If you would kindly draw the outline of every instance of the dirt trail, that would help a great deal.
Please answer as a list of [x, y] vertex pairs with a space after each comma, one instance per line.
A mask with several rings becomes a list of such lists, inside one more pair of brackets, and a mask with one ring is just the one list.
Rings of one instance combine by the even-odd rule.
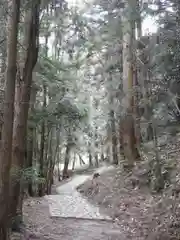
[[[53, 195], [44, 197], [46, 198], [36, 199], [29, 199], [25, 202], [24, 209], [25, 220], [27, 224], [27, 228], [28, 230], [24, 238], [29, 240], [33, 240], [37, 239], [42, 240], [61, 240], [59, 239], [68, 240], [123, 240], [125, 239], [119, 227], [114, 223], [106, 216], [99, 214], [99, 208], [91, 205], [76, 191], [76, 187], [84, 182], [88, 178], [82, 175], [81, 178], [75, 178], [71, 181], [65, 184], [58, 188], [59, 195]], [[99, 172], [105, 171], [101, 168]], [[104, 219], [103, 221], [99, 219]]]
[[[76, 176], [72, 178], [72, 180], [59, 187], [57, 187], [57, 193], [59, 194], [53, 195], [45, 196], [49, 203], [49, 207], [50, 215], [53, 217], [78, 218], [93, 219], [109, 219], [111, 218], [107, 216], [99, 213], [99, 209], [98, 207], [91, 204], [76, 190], [76, 188], [87, 180], [87, 179], [92, 178], [92, 176], [84, 175], [79, 175], [81, 176]], [[98, 169], [95, 171], [101, 173], [109, 170], [113, 168], [111, 166], [109, 167], [104, 166]]]

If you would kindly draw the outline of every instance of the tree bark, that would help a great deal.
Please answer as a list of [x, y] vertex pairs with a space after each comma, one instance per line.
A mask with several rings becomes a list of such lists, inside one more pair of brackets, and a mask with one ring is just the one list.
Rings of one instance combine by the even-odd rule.
[[[27, 126], [29, 105], [31, 92], [32, 80], [32, 73], [38, 57], [39, 24], [40, 1], [32, 1], [30, 8], [26, 13], [25, 22], [25, 34], [25, 45], [26, 51], [24, 55], [24, 65], [22, 71], [22, 80], [20, 84], [19, 94], [19, 100], [17, 104], [18, 111], [16, 113], [14, 122], [13, 141], [13, 149], [12, 158], [13, 168], [16, 172], [16, 174], [12, 176], [12, 182], [14, 183], [11, 188], [11, 214], [15, 219], [18, 214], [17, 209], [20, 195], [21, 183], [21, 177], [24, 164], [26, 148]], [[22, 210], [21, 208], [20, 213], [21, 215]]]
[[62, 178], [61, 173], [60, 165], [61, 161], [61, 150], [62, 152], [61, 148], [61, 144], [60, 146], [61, 142], [60, 144], [61, 140], [59, 138], [59, 143], [57, 156], [58, 162], [57, 160], [58, 168], [58, 181], [61, 181], [62, 180], [61, 176]]
[[53, 151], [52, 147], [53, 137], [53, 130], [51, 127], [51, 131], [49, 135], [49, 145], [48, 150], [47, 169], [47, 173], [45, 177], [46, 177], [46, 193], [47, 195], [51, 194], [51, 185], [52, 175], [53, 169], [52, 171], [53, 165]]
[[[27, 167], [31, 169], [33, 168], [33, 157], [34, 141], [34, 133], [35, 129], [33, 125], [31, 123], [28, 127], [28, 133], [27, 150]], [[33, 85], [31, 95], [31, 101], [30, 114], [33, 115], [34, 113], [34, 105], [35, 103], [37, 90], [35, 85]], [[34, 196], [32, 184], [33, 184], [32, 180], [32, 178], [28, 184], [28, 192], [31, 197], [33, 197]]]
[[[43, 178], [45, 177], [44, 172], [44, 163], [45, 149], [44, 151], [45, 147], [45, 131], [46, 129], [45, 122], [43, 119], [41, 127], [41, 135], [40, 146], [40, 150], [39, 165], [40, 165], [39, 170], [39, 175], [42, 179]], [[43, 86], [43, 98], [44, 96], [43, 105], [43, 109], [45, 112], [46, 106], [46, 96], [47, 92], [46, 90], [46, 86]], [[39, 185], [39, 195], [40, 197], [44, 196], [44, 185], [45, 184], [41, 183]]]
[[7, 29], [7, 57], [6, 80], [5, 92], [4, 115], [4, 119], [2, 129], [2, 137], [0, 149], [0, 209], [0, 239], [7, 240], [9, 236], [8, 231], [8, 224], [9, 216], [8, 212], [9, 192], [10, 170], [11, 166], [12, 148], [13, 122], [14, 114], [14, 106], [15, 88], [16, 72], [17, 50], [18, 27], [19, 23], [20, 11], [20, 0], [9, 0], [8, 3], [9, 4], [8, 9], [10, 9], [8, 16]]
[[[3, 88], [4, 88], [5, 84], [5, 76], [6, 66], [7, 50], [6, 48], [7, 42], [6, 36], [5, 39], [3, 43], [2, 44], [1, 49], [2, 47], [1, 53], [2, 55], [1, 60], [2, 58], [1, 62], [2, 60], [1, 67], [1, 71], [0, 69], [1, 75], [1, 80], [0, 87]], [[6, 35], [6, 31], [4, 29], [3, 32], [4, 30], [4, 35]]]
[[92, 167], [93, 165], [93, 160], [91, 148], [92, 146], [91, 145], [92, 133], [90, 132], [88, 133], [90, 140], [89, 138], [88, 144], [88, 148], [89, 162], [89, 167]]
[[74, 157], [73, 161], [72, 170], [76, 169], [75, 168], [76, 160], [76, 153], [74, 151]]
[[[47, 150], [45, 153], [45, 149], [46, 135], [45, 137], [46, 131], [46, 121], [43, 119], [41, 127], [41, 137], [40, 148], [40, 152], [39, 165], [40, 163], [39, 175], [41, 178], [45, 178], [44, 165], [46, 158], [47, 160], [46, 156]], [[45, 83], [43, 83], [43, 105], [42, 110], [43, 108], [43, 113], [45, 113], [47, 105], [47, 87]], [[45, 185], [41, 182], [39, 185], [39, 195], [40, 197], [44, 196], [45, 192]], [[47, 58], [48, 54], [48, 33], [45, 37], [45, 55]], [[47, 14], [48, 12], [48, 6], [47, 8]]]
[[49, 155], [48, 163], [47, 180], [46, 178], [47, 186], [47, 194], [51, 194], [51, 189], [53, 182], [53, 174], [57, 156], [59, 144], [59, 132], [54, 125], [53, 127], [52, 125], [50, 137], [49, 146], [48, 157]]
[[[135, 0], [137, 1], [134, 1], [134, 9], [136, 9], [136, 13], [137, 17], [133, 23], [132, 22], [133, 39], [133, 48], [135, 52], [135, 54], [133, 54], [133, 75], [134, 95], [134, 109], [135, 127], [135, 131], [136, 143], [139, 148], [140, 145], [142, 140], [141, 137], [140, 118], [141, 118], [140, 109], [139, 103], [141, 99], [141, 92], [140, 87], [142, 83], [143, 79], [142, 72], [142, 68], [145, 67], [140, 64], [142, 63], [138, 64], [138, 57], [140, 60], [140, 52], [136, 47], [135, 41], [140, 41], [142, 34], [142, 25], [140, 9], [140, 4], [139, 0]], [[137, 35], [134, 33], [137, 32]]]
[[64, 165], [63, 174], [63, 178], [64, 180], [67, 176], [68, 178], [68, 169], [70, 158], [70, 148], [71, 150], [70, 145], [71, 144], [67, 143], [65, 156]]
[[111, 117], [111, 121], [112, 137], [112, 146], [113, 160], [113, 164], [119, 165], [118, 164], [118, 154], [117, 145], [118, 143], [116, 133], [115, 118], [114, 114], [115, 116], [114, 110], [111, 110], [110, 113]]
[[114, 98], [113, 93], [112, 80], [112, 76], [110, 72], [109, 75], [108, 81], [110, 86], [108, 90], [109, 96], [109, 127], [111, 138], [112, 154], [113, 165], [114, 164], [118, 165], [118, 148], [117, 150], [118, 141], [116, 133], [115, 115], [114, 109]]
[[83, 159], [80, 154], [78, 154], [80, 162], [80, 165], [85, 165], [85, 163]]
[[123, 24], [124, 22], [123, 31], [124, 29], [123, 36], [123, 87], [124, 97], [122, 102], [124, 110], [124, 115], [122, 119], [122, 132], [123, 136], [122, 139], [123, 150], [125, 157], [129, 160], [128, 165], [133, 165], [136, 160], [140, 157], [136, 144], [135, 129], [135, 125], [133, 113], [134, 102], [133, 93], [133, 43], [134, 31], [132, 15], [132, 7], [129, 2], [126, 2], [123, 17]]
[[68, 168], [70, 160], [70, 155], [71, 149], [72, 139], [70, 129], [69, 129], [68, 133], [68, 137], [67, 142], [65, 155], [64, 164], [63, 175], [63, 179], [67, 178], [68, 176], [69, 178], [68, 173]]
[[98, 129], [96, 125], [95, 127], [95, 135], [94, 133], [95, 141], [95, 157], [94, 155], [95, 159], [95, 166], [98, 167], [99, 166], [98, 151], [98, 144], [99, 146], [98, 141]]

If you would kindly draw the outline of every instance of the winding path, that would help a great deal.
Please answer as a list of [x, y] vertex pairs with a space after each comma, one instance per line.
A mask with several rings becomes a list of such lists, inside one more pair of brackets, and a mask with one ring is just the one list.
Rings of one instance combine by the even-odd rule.
[[[96, 206], [91, 205], [76, 189], [76, 188], [90, 178], [93, 176], [85, 175], [74, 176], [70, 181], [59, 187], [56, 190], [58, 194], [56, 195], [52, 195], [46, 196], [47, 201], [48, 199], [49, 205], [49, 209], [51, 217], [77, 218], [85, 219], [104, 220], [110, 220], [110, 217], [103, 215], [99, 213], [99, 208]], [[103, 166], [103, 167], [97, 169], [98, 172], [101, 173], [108, 170], [112, 169], [112, 167]]]
[[[92, 176], [81, 175], [79, 176], [75, 176], [72, 180], [65, 184], [57, 188], [57, 195], [52, 195], [44, 197], [48, 200], [49, 206], [49, 210], [52, 221], [54, 220], [54, 222], [58, 220], [60, 224], [60, 231], [59, 236], [54, 236], [53, 239], [74, 240], [124, 240], [125, 238], [123, 237], [119, 227], [114, 224], [110, 217], [100, 214], [97, 206], [92, 205], [84, 198], [77, 192], [76, 187], [83, 183]], [[100, 173], [112, 169], [112, 167], [102, 167], [97, 170]], [[67, 232], [63, 234], [63, 228]]]

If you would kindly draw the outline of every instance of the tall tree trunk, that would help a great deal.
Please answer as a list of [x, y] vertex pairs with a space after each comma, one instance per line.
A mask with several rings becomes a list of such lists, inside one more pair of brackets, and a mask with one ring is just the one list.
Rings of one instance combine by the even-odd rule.
[[60, 170], [61, 156], [61, 150], [62, 152], [61, 145], [60, 146], [61, 142], [60, 144], [61, 140], [59, 138], [59, 143], [57, 156], [58, 162], [57, 160], [58, 168], [58, 181], [59, 181], [63, 180], [61, 178], [61, 170], [60, 172], [61, 168]]
[[109, 164], [110, 160], [110, 152], [111, 154], [109, 143], [106, 148], [106, 159], [105, 157], [106, 162], [108, 162]]
[[[42, 122], [41, 128], [41, 132], [40, 149], [40, 153], [39, 164], [40, 168], [39, 171], [39, 175], [41, 178], [45, 178], [44, 165], [45, 160], [46, 156], [45, 152], [46, 132], [46, 122], [44, 119]], [[47, 87], [45, 83], [43, 83], [43, 105], [42, 110], [43, 108], [43, 113], [45, 113], [47, 105]], [[39, 196], [42, 197], [45, 193], [45, 186], [43, 182], [42, 181], [39, 185]], [[47, 35], [45, 37], [45, 55], [47, 58], [48, 54], [48, 29], [47, 31]], [[47, 14], [48, 12], [48, 6], [47, 8]], [[46, 152], [47, 154], [47, 151]]]
[[8, 220], [9, 215], [8, 211], [9, 193], [10, 167], [11, 169], [12, 145], [13, 126], [14, 110], [15, 85], [16, 75], [17, 50], [17, 43], [18, 29], [20, 13], [20, 0], [9, 0], [8, 3], [9, 4], [8, 8], [10, 11], [8, 12], [7, 33], [7, 58], [6, 79], [5, 94], [4, 115], [4, 119], [2, 129], [2, 139], [0, 149], [0, 186], [1, 184], [0, 191], [0, 239], [7, 240], [9, 236], [8, 233]]
[[1, 71], [1, 78], [0, 87], [2, 90], [5, 86], [5, 75], [6, 67], [7, 51], [6, 47], [7, 43], [6, 32], [5, 27], [1, 30], [4, 32], [5, 38], [5, 39], [1, 45], [1, 50], [2, 48], [1, 52], [2, 56], [1, 57], [1, 68], [0, 73]]
[[93, 165], [93, 160], [91, 148], [92, 146], [91, 147], [92, 143], [91, 145], [92, 134], [90, 131], [88, 134], [90, 139], [88, 141], [88, 149], [89, 163], [89, 167], [92, 167]]
[[[29, 136], [27, 150], [28, 151], [27, 154], [27, 162], [28, 168], [32, 170], [33, 166], [33, 146], [34, 142], [33, 141], [33, 135], [34, 129], [31, 127], [29, 127], [28, 130], [29, 134], [28, 132]], [[28, 192], [29, 196], [33, 197], [34, 196], [33, 187], [33, 179], [30, 179], [28, 183]]]
[[103, 163], [105, 159], [103, 151], [103, 147], [101, 153], [101, 160]]
[[47, 195], [51, 194], [51, 182], [52, 176], [51, 176], [53, 165], [53, 151], [52, 147], [53, 137], [53, 130], [52, 128], [49, 135], [48, 154], [47, 165], [47, 169], [46, 171], [47, 173], [45, 177], [46, 177], [46, 193]]
[[83, 159], [80, 154], [78, 154], [80, 162], [80, 165], [85, 165], [85, 163]]
[[47, 194], [51, 194], [51, 189], [53, 182], [53, 175], [54, 169], [56, 162], [58, 150], [60, 137], [59, 136], [59, 132], [56, 128], [55, 126], [52, 126], [50, 137], [49, 146], [49, 156], [48, 163], [47, 180]]
[[64, 165], [63, 174], [63, 178], [64, 180], [67, 176], [68, 178], [68, 169], [70, 158], [70, 150], [71, 148], [69, 143], [68, 141], [66, 148], [65, 156]]
[[113, 93], [112, 80], [112, 76], [110, 72], [108, 80], [110, 86], [108, 90], [109, 96], [109, 127], [111, 139], [112, 151], [112, 155], [113, 163], [117, 165], [118, 163], [118, 148], [117, 150], [118, 141], [116, 133], [115, 115], [114, 109], [114, 100]]
[[[31, 169], [33, 168], [33, 156], [34, 140], [34, 133], [35, 129], [33, 125], [30, 123], [28, 127], [28, 133], [27, 150], [27, 167]], [[31, 97], [31, 101], [30, 114], [33, 115], [34, 113], [34, 105], [35, 103], [37, 90], [35, 85], [32, 86]], [[28, 184], [28, 192], [31, 197], [34, 195], [33, 190], [32, 183], [33, 185], [33, 181], [32, 178]]]
[[88, 152], [89, 158], [88, 156], [89, 160], [89, 167], [92, 167], [93, 166], [92, 155], [90, 150], [88, 150]]
[[29, 105], [31, 92], [32, 80], [32, 73], [35, 65], [37, 61], [38, 54], [39, 24], [40, 1], [31, 1], [31, 5], [29, 10], [27, 10], [25, 20], [26, 25], [25, 28], [25, 45], [26, 51], [24, 55], [25, 62], [22, 71], [22, 81], [20, 85], [19, 94], [18, 98], [19, 100], [17, 104], [18, 110], [16, 113], [14, 123], [12, 160], [13, 168], [16, 172], [12, 177], [12, 182], [13, 184], [11, 188], [11, 214], [14, 219], [19, 218], [22, 212], [22, 206], [19, 206], [19, 202], [21, 185], [21, 177], [24, 164], [26, 148], [27, 126]]
[[[1, 22], [2, 23], [1, 26], [1, 37], [2, 35], [4, 39], [1, 42], [1, 46], [0, 50], [1, 54], [1, 59], [0, 74], [1, 72], [0, 87], [2, 89], [4, 89], [5, 85], [5, 77], [6, 67], [7, 51], [7, 32], [6, 23], [6, 19], [2, 17]], [[1, 7], [0, 11], [0, 15], [3, 16], [4, 14], [4, 9], [8, 9], [8, 1], [4, 0], [1, 3], [3, 7]]]
[[67, 142], [65, 155], [64, 164], [63, 175], [63, 179], [67, 178], [68, 176], [68, 168], [70, 160], [70, 155], [71, 149], [72, 139], [70, 129], [69, 129], [68, 133], [68, 137]]
[[152, 108], [149, 100], [151, 95], [150, 90], [148, 87], [151, 77], [150, 78], [150, 73], [149, 69], [151, 60], [149, 58], [147, 48], [146, 50], [145, 48], [141, 50], [144, 51], [142, 60], [143, 64], [143, 68], [141, 70], [142, 78], [143, 80], [141, 84], [142, 85], [141, 89], [143, 101], [144, 102], [143, 107], [143, 116], [146, 121], [147, 125], [146, 130], [146, 140], [153, 140], [153, 130], [152, 125], [151, 118], [153, 114], [152, 112]]
[[157, 132], [157, 123], [156, 125], [154, 121], [152, 124], [153, 132], [153, 140], [155, 153], [155, 157], [153, 163], [152, 170], [152, 176], [154, 176], [154, 181], [152, 181], [152, 185], [153, 190], [157, 191], [157, 192], [161, 191], [164, 187], [165, 183], [164, 178], [162, 172], [162, 165], [160, 159], [158, 148]]
[[[46, 129], [45, 122], [43, 119], [41, 127], [41, 132], [40, 149], [39, 166], [39, 175], [42, 179], [43, 178], [45, 177], [44, 172], [44, 164], [45, 148], [45, 133]], [[43, 105], [43, 111], [45, 111], [46, 107], [46, 97], [47, 93], [46, 86], [43, 86], [43, 98], [44, 96]], [[44, 194], [44, 185], [45, 184], [41, 183], [39, 185], [39, 195], [41, 198]]]
[[[140, 87], [143, 80], [142, 71], [141, 61], [138, 65], [138, 59], [140, 59], [140, 54], [141, 54], [139, 50], [136, 51], [136, 46], [135, 42], [140, 40], [142, 36], [142, 28], [140, 8], [140, 1], [138, 0], [135, 1], [134, 2], [134, 9], [136, 9], [136, 13], [137, 17], [134, 22], [133, 20], [132, 26], [134, 34], [133, 39], [133, 48], [135, 52], [135, 54], [133, 54], [133, 64], [134, 68], [133, 71], [133, 75], [134, 95], [134, 111], [135, 125], [135, 129], [136, 143], [139, 148], [141, 142], [141, 138], [140, 119], [141, 117], [140, 112], [140, 108], [139, 104], [141, 99], [141, 89]], [[137, 32], [137, 34], [134, 33]]]
[[121, 123], [123, 123], [122, 119], [123, 121], [122, 117], [119, 122], [119, 149], [121, 160], [124, 160], [125, 156], [123, 146], [123, 124]]
[[98, 167], [99, 166], [98, 151], [98, 144], [99, 146], [98, 141], [98, 131], [97, 133], [98, 129], [96, 125], [95, 127], [95, 135], [94, 133], [95, 141], [95, 157], [94, 155], [95, 159], [95, 166]]
[[74, 157], [73, 161], [72, 170], [76, 169], [75, 168], [76, 158], [76, 153], [74, 151]]
[[61, 180], [60, 167], [58, 164], [58, 179], [59, 183]]
[[110, 113], [111, 117], [111, 121], [112, 137], [112, 147], [113, 159], [113, 163], [117, 165], [118, 163], [118, 154], [117, 145], [118, 143], [116, 133], [115, 118], [114, 114], [115, 116], [114, 110], [111, 109]]
[[134, 99], [133, 96], [133, 43], [134, 31], [132, 15], [132, 6], [128, 4], [130, 3], [126, 1], [125, 6], [124, 13], [123, 17], [124, 17], [123, 21], [124, 25], [123, 30], [124, 30], [123, 35], [123, 87], [124, 97], [122, 102], [124, 110], [124, 115], [122, 121], [122, 130], [123, 150], [125, 157], [129, 160], [128, 165], [133, 165], [135, 160], [137, 160], [140, 156], [138, 150], [136, 146], [135, 127], [135, 124], [133, 116]]
[[52, 129], [50, 125], [48, 127], [47, 121], [46, 123], [46, 134], [47, 134], [45, 138], [44, 156], [43, 161], [44, 175], [44, 179], [43, 179], [44, 184], [41, 186], [43, 186], [43, 190], [44, 194], [47, 193], [46, 182], [47, 184], [47, 178], [49, 170], [49, 165], [52, 160], [53, 159], [49, 157], [52, 155], [51, 143], [52, 141], [51, 134], [52, 136]]

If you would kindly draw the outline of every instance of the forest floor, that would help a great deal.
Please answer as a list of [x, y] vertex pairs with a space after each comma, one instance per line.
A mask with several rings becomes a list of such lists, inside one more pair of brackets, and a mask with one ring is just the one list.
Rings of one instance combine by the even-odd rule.
[[[137, 240], [175, 240], [180, 239], [180, 206], [179, 201], [180, 185], [176, 179], [180, 179], [180, 155], [179, 157], [180, 143], [176, 141], [163, 145], [159, 151], [161, 156], [165, 153], [167, 162], [172, 165], [171, 178], [173, 180], [162, 193], [157, 194], [151, 191], [149, 186], [146, 181], [147, 175], [143, 172], [148, 168], [146, 160], [139, 163], [131, 172], [125, 171], [120, 167], [105, 167], [99, 170], [100, 176], [92, 181], [93, 172], [90, 171], [87, 175], [84, 173], [60, 184], [55, 184], [53, 195], [47, 196], [43, 198], [28, 198], [24, 204], [24, 218], [26, 226], [26, 230], [21, 239], [24, 240], [88, 240], [126, 240], [130, 239]], [[18, 240], [21, 238], [14, 236], [13, 240]], [[176, 196], [172, 195], [175, 189]], [[148, 147], [152, 150], [151, 143]], [[104, 173], [104, 169], [109, 170]]]
[[25, 204], [24, 211], [26, 226], [26, 232], [22, 238], [28, 240], [62, 240], [60, 239], [67, 240], [98, 240], [102, 239], [107, 240], [117, 240], [121, 239], [124, 240], [123, 236], [119, 237], [122, 235], [119, 228], [113, 222], [109, 221], [96, 220], [79, 218], [54, 217], [50, 216], [49, 211], [49, 205], [46, 199], [40, 198], [42, 199], [35, 199], [29, 200]]
[[[108, 215], [113, 218], [121, 231], [125, 239], [146, 240], [180, 240], [180, 200], [179, 196], [180, 190], [180, 182], [179, 184], [180, 176], [180, 158], [179, 154], [180, 148], [180, 143], [174, 140], [173, 142], [163, 145], [159, 148], [159, 152], [162, 157], [164, 153], [166, 157], [165, 162], [170, 165], [171, 182], [162, 192], [158, 194], [152, 191], [151, 188], [147, 182], [147, 178], [148, 160], [146, 161], [139, 162], [132, 171], [125, 171], [119, 166], [105, 173], [102, 173], [93, 183], [90, 179], [76, 189], [93, 204], [100, 207], [100, 213]], [[152, 152], [152, 146], [150, 146], [151, 150]]]
[[[111, 218], [105, 214], [100, 214], [98, 206], [94, 206], [87, 201], [82, 195], [77, 192], [76, 187], [86, 181], [90, 176], [92, 179], [92, 175], [82, 175], [80, 176], [76, 176], [69, 181], [66, 182], [62, 185], [56, 187], [57, 193], [53, 195], [46, 196], [43, 198], [28, 198], [24, 203], [24, 220], [26, 225], [26, 229], [23, 234], [21, 238], [23, 240], [61, 240], [59, 239], [68, 240], [98, 240], [102, 239], [107, 240], [114, 240], [125, 239], [122, 234], [120, 229], [117, 224], [113, 222]], [[103, 172], [108, 169], [112, 169], [112, 167], [103, 167], [99, 169], [99, 172]], [[11, 239], [15, 240], [19, 240], [20, 236], [17, 234]]]

